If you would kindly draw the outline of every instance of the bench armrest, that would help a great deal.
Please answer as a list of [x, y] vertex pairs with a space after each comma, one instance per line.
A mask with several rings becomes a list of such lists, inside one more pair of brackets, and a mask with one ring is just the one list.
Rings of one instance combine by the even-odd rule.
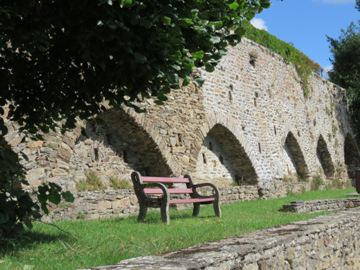
[[203, 197], [208, 197], [206, 196], [202, 196], [197, 192], [197, 188], [207, 187], [211, 187], [213, 191], [214, 195], [215, 198], [219, 200], [220, 195], [219, 192], [218, 188], [213, 184], [209, 183], [199, 183], [201, 184], [196, 184], [192, 185], [193, 191], [195, 195], [196, 193], [196, 196]]

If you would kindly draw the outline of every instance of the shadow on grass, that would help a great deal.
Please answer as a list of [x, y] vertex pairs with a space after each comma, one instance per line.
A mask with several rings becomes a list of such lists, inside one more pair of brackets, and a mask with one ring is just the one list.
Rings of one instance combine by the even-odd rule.
[[41, 244], [54, 242], [59, 241], [71, 241], [72, 238], [64, 233], [50, 234], [31, 231], [25, 231], [15, 238], [7, 239], [0, 239], [0, 256], [4, 256], [6, 255], [13, 254], [24, 249], [30, 248], [31, 246]]
[[[170, 213], [170, 225], [172, 221], [190, 220], [189, 219], [193, 220], [200, 219], [220, 219], [214, 215], [216, 214], [201, 214], [201, 212], [199, 216], [194, 217], [191, 212], [185, 212], [182, 210], [172, 210]], [[147, 224], [158, 225], [162, 224], [160, 213], [155, 210], [152, 210], [152, 211], [148, 213], [144, 221], [139, 223], [137, 220], [137, 216], [131, 216], [126, 218], [127, 221], [132, 223], [141, 224]], [[117, 218], [116, 221], [121, 221], [125, 218]]]
[[359, 198], [360, 196], [360, 194], [359, 194], [355, 192], [354, 193], [346, 194], [346, 197], [351, 198]]

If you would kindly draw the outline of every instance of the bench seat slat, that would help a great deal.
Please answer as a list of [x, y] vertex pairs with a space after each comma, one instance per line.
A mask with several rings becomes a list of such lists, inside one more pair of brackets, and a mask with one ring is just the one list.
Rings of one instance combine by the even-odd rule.
[[[192, 189], [178, 188], [168, 188], [169, 193], [172, 194], [192, 194], [193, 192], [193, 190]], [[163, 193], [161, 189], [159, 188], [144, 188], [145, 195], [146, 194], [161, 194]]]
[[186, 178], [176, 178], [156, 177], [146, 177], [142, 176], [141, 179], [143, 182], [148, 183], [189, 183], [189, 180]]
[[210, 198], [195, 198], [179, 199], [174, 199], [169, 201], [169, 204], [182, 204], [202, 202], [212, 202], [216, 199], [214, 198], [208, 197]]

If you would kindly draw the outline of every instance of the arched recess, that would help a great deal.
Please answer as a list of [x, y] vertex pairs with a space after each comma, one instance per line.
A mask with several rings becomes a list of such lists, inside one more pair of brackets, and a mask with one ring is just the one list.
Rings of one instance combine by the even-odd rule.
[[295, 137], [292, 132], [289, 132], [285, 140], [284, 148], [294, 167], [298, 176], [301, 178], [307, 178], [309, 175], [309, 171], [302, 152], [300, 147]]
[[210, 130], [204, 140], [198, 156], [195, 176], [200, 179], [219, 183], [221, 185], [226, 185], [235, 182], [239, 184], [257, 184], [258, 177], [252, 164], [248, 156], [243, 147], [238, 140], [230, 130], [220, 124], [216, 124]]
[[355, 177], [355, 171], [356, 169], [360, 169], [360, 157], [359, 150], [356, 143], [354, 138], [349, 134], [347, 134], [345, 138], [344, 147], [344, 157], [348, 175], [351, 179]]
[[319, 160], [323, 170], [326, 177], [333, 177], [335, 172], [335, 170], [331, 156], [328, 150], [327, 144], [322, 135], [320, 135], [318, 140], [317, 147], [316, 152], [317, 150], [317, 156]]
[[109, 177], [114, 176], [129, 179], [130, 172], [135, 170], [144, 175], [161, 176], [167, 176], [173, 173], [166, 159], [161, 152], [158, 146], [144, 128], [134, 121], [134, 119], [122, 110], [111, 110], [101, 115], [92, 121], [88, 121], [80, 136], [77, 140], [71, 160], [74, 177], [78, 178], [89, 170], [99, 172], [104, 177]]

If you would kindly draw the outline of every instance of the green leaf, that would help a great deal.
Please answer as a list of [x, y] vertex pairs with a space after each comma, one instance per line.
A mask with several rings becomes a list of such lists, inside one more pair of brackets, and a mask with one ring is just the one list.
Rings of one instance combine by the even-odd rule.
[[209, 72], [213, 72], [215, 68], [212, 64], [207, 63], [206, 65], [205, 63], [205, 70]]
[[174, 70], [179, 71], [181, 70], [181, 67], [178, 65], [173, 65], [171, 66]]
[[221, 29], [219, 28], [223, 27], [223, 22], [221, 21], [212, 21], [214, 22], [209, 22], [209, 26], [212, 26], [216, 28], [217, 29]]
[[43, 204], [41, 204], [41, 208], [42, 210], [45, 214], [49, 214], [49, 209], [48, 211], [47, 204], [45, 203]]
[[255, 11], [251, 11], [247, 13], [246, 18], [249, 22], [253, 17], [254, 19], [255, 14], [256, 15]]
[[162, 102], [166, 101], [167, 99], [167, 98], [163, 93], [159, 93], [157, 96], [158, 100]]
[[203, 85], [204, 81], [204, 79], [202, 78], [196, 78], [195, 81], [194, 81], [197, 86], [200, 87]]
[[236, 35], [240, 36], [239, 37], [243, 36], [246, 32], [246, 29], [242, 26], [238, 26], [240, 27], [237, 27], [235, 31]]
[[228, 4], [228, 7], [232, 10], [237, 10], [239, 7], [239, 5], [237, 1], [235, 1], [230, 4]]
[[66, 191], [61, 193], [63, 199], [67, 202], [72, 202], [70, 203], [74, 202], [75, 199], [73, 195], [70, 191]]
[[210, 38], [210, 41], [214, 44], [221, 42], [221, 38], [218, 36], [214, 36]]
[[190, 81], [190, 77], [189, 76], [185, 76], [183, 80], [183, 86], [185, 86], [189, 85]]
[[155, 104], [157, 105], [161, 105], [160, 106], [164, 104], [164, 102], [159, 100], [155, 100]]
[[200, 50], [192, 53], [192, 57], [196, 59], [196, 60], [200, 60], [203, 59], [204, 55], [204, 51]]
[[172, 21], [170, 17], [167, 16], [163, 16], [163, 19], [162, 20], [164, 25], [170, 25]]
[[132, 5], [133, 4], [133, 0], [119, 0], [119, 4], [121, 8], [126, 7], [128, 7]]
[[58, 205], [60, 203], [61, 199], [61, 197], [59, 193], [55, 192], [54, 192], [50, 194], [49, 194], [48, 198], [50, 202], [55, 204]]
[[183, 18], [185, 19], [181, 19], [180, 22], [181, 22], [183, 26], [190, 26], [194, 24], [193, 20], [190, 18]]
[[[168, 76], [170, 87], [175, 89], [179, 87], [179, 75], [176, 73], [172, 73]], [[165, 96], [166, 100], [168, 99]], [[167, 90], [166, 92], [168, 92]]]

